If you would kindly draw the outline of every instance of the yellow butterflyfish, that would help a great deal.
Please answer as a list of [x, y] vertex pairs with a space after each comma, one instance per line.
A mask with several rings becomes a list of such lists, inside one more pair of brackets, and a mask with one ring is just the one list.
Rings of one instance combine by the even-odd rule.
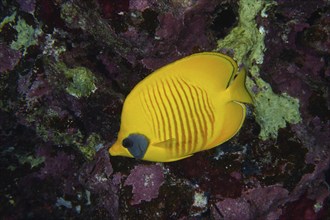
[[246, 73], [243, 67], [239, 72], [237, 63], [230, 57], [220, 53], [210, 52], [204, 52], [191, 55], [169, 64], [155, 71], [135, 86], [125, 100], [122, 112], [120, 129], [116, 142], [110, 147], [109, 152], [112, 156], [122, 156], [157, 162], [169, 162], [186, 158], [197, 152], [213, 148], [228, 140], [236, 134], [242, 126], [246, 113], [246, 106], [242, 103], [252, 103], [252, 99], [245, 86]]

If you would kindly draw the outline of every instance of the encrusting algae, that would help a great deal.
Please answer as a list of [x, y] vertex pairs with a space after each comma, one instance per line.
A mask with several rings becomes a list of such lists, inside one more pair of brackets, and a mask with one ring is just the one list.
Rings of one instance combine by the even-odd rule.
[[258, 27], [255, 20], [256, 15], [261, 12], [261, 16], [266, 16], [265, 11], [270, 7], [275, 4], [273, 1], [247, 0], [240, 0], [239, 17], [239, 24], [225, 38], [218, 41], [218, 46], [217, 50], [219, 51], [225, 48], [233, 50], [235, 59], [239, 63], [243, 63], [247, 68], [252, 77], [247, 79], [246, 84], [249, 91], [257, 91], [256, 93], [252, 92], [250, 93], [253, 95], [255, 111], [254, 111], [256, 120], [261, 128], [259, 136], [263, 141], [269, 138], [276, 138], [278, 133], [278, 129], [286, 127], [287, 122], [295, 124], [301, 121], [299, 109], [299, 100], [290, 96], [285, 93], [279, 95], [274, 93], [270, 85], [261, 78], [259, 73], [260, 69], [259, 65], [263, 63], [263, 60], [265, 48], [264, 40], [266, 32], [262, 26]]

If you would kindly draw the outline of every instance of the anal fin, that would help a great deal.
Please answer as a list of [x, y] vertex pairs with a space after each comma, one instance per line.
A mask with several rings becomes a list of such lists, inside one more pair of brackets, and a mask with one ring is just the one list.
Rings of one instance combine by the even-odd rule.
[[209, 145], [211, 146], [215, 146], [223, 143], [233, 137], [240, 129], [244, 121], [246, 112], [246, 108], [244, 104], [234, 101], [233, 101], [226, 104], [225, 109], [225, 118], [223, 124], [223, 128], [221, 132], [217, 138]]

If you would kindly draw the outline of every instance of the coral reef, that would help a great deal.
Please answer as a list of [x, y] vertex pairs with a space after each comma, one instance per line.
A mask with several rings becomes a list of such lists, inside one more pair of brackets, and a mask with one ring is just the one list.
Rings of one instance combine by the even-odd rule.
[[24, 11], [25, 12], [33, 14], [35, 10], [36, 0], [18, 0], [17, 2], [19, 5], [20, 10]]
[[[127, 0], [57, 1], [37, 0], [3, 0], [0, 9], [0, 216], [5, 219], [132, 219], [177, 219], [327, 219], [330, 214], [330, 153], [329, 48], [330, 42], [329, 1], [323, 0], [308, 1], [290, 0], [269, 1], [265, 0], [172, 0], [168, 1], [146, 0], [139, 1]], [[119, 157], [111, 157], [107, 151], [115, 139], [119, 128], [121, 109], [125, 97], [136, 84], [157, 68], [184, 56], [200, 51], [220, 51], [234, 57], [240, 65], [248, 70], [247, 85], [255, 101], [248, 109], [246, 120], [237, 136], [215, 149], [199, 153], [189, 158], [171, 163], [159, 164]]]
[[139, 204], [142, 200], [146, 201], [150, 201], [154, 198], [157, 198], [158, 196], [160, 186], [163, 184], [164, 180], [163, 172], [161, 167], [157, 165], [151, 165], [147, 166], [143, 165], [139, 165], [132, 169], [130, 174], [125, 181], [124, 186], [132, 185], [133, 189], [132, 191], [133, 195], [131, 203], [132, 205]]
[[285, 127], [287, 122], [295, 124], [301, 121], [299, 110], [299, 101], [296, 99], [289, 96], [285, 93], [277, 95], [273, 92], [271, 86], [260, 77], [260, 64], [263, 64], [264, 56], [265, 44], [264, 46], [265, 31], [263, 26], [257, 27], [255, 22], [255, 18], [258, 13], [261, 13], [261, 16], [267, 17], [266, 12], [267, 8], [274, 4], [270, 2], [254, 0], [240, 0], [239, 20], [239, 24], [225, 38], [218, 41], [218, 50], [222, 50], [226, 49], [234, 51], [234, 56], [238, 62], [244, 64], [249, 69], [252, 78], [248, 79], [247, 86], [254, 95], [255, 116], [257, 121], [261, 128], [260, 134], [259, 135], [261, 139], [265, 140], [269, 138], [276, 138], [278, 129]]
[[13, 49], [4, 44], [0, 44], [0, 57], [3, 61], [1, 62], [0, 73], [13, 70], [18, 63], [21, 57], [21, 53], [20, 52]]
[[28, 47], [32, 46], [37, 44], [37, 38], [40, 33], [40, 31], [37, 27], [36, 29], [31, 26], [32, 25], [27, 24], [25, 20], [20, 17], [19, 16], [15, 26], [13, 27], [17, 32], [17, 39], [10, 44], [11, 48], [15, 50], [23, 50], [23, 54], [25, 54]]
[[60, 71], [64, 73], [65, 77], [70, 80], [70, 82], [66, 89], [67, 92], [71, 95], [77, 98], [83, 97], [87, 97], [97, 89], [94, 82], [95, 80], [91, 71], [83, 67], [77, 67], [72, 69], [68, 69], [63, 63], [57, 63], [55, 69], [56, 67], [56, 71]]

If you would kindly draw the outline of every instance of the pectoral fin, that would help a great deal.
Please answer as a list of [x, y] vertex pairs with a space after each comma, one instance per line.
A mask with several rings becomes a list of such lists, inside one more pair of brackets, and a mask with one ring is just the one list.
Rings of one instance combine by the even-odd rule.
[[153, 146], [163, 148], [168, 148], [175, 147], [177, 143], [176, 139], [174, 138], [170, 138], [172, 139], [168, 139], [164, 141], [158, 142], [153, 144]]

